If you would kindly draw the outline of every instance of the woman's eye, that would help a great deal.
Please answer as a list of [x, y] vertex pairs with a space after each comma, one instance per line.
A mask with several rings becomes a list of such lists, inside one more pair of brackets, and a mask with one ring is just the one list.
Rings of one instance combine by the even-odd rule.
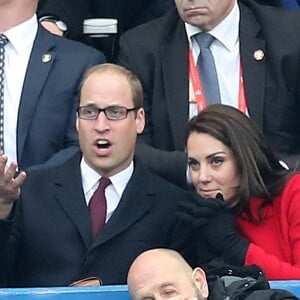
[[224, 161], [224, 159], [219, 157], [213, 157], [211, 161], [212, 165], [217, 166], [221, 165]]
[[189, 168], [195, 171], [196, 170], [198, 170], [200, 166], [199, 162], [198, 162], [195, 160], [189, 160], [188, 163]]

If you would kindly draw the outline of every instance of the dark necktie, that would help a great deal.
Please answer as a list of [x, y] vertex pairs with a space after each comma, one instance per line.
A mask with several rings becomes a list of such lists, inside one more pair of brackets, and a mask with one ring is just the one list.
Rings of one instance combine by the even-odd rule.
[[214, 59], [212, 54], [210, 48], [209, 48], [214, 39], [214, 37], [208, 33], [204, 32], [200, 32], [194, 36], [199, 46], [200, 50], [200, 55], [199, 53], [197, 64], [198, 70], [202, 84], [203, 90], [207, 105], [215, 103], [221, 103], [220, 93], [218, 79]]
[[89, 209], [91, 220], [93, 237], [95, 240], [98, 234], [101, 230], [105, 223], [106, 217], [106, 206], [107, 208], [105, 193], [105, 188], [111, 183], [109, 179], [104, 177], [103, 176], [100, 180], [99, 185], [92, 197], [89, 203]]
[[0, 34], [0, 149], [1, 153], [4, 153], [4, 76], [5, 56], [5, 51], [4, 47], [8, 42], [8, 40], [6, 36], [2, 34]]

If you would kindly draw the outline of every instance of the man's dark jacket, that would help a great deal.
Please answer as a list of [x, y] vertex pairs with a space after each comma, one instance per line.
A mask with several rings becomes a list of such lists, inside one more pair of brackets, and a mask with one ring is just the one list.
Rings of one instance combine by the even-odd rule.
[[[119, 62], [133, 71], [141, 80], [144, 90], [146, 117], [147, 123], [136, 152], [137, 156], [154, 171], [177, 184], [182, 185], [186, 184], [186, 167], [187, 161], [185, 151], [186, 127], [189, 118], [188, 91], [188, 43], [184, 23], [180, 18], [176, 10], [153, 22], [135, 28], [123, 35], [120, 40], [121, 49]], [[260, 127], [268, 140], [277, 152], [281, 158], [292, 164], [300, 157], [300, 25], [300, 12], [273, 7], [264, 6], [250, 0], [242, 0], [238, 2], [240, 9], [240, 17], [239, 32], [241, 61], [243, 70], [246, 98], [250, 116]], [[258, 50], [263, 51], [264, 56], [262, 60], [256, 59], [254, 54]]]

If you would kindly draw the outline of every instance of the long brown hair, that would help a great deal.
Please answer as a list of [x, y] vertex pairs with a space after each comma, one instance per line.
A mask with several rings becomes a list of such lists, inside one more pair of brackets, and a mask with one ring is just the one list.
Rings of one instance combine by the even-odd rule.
[[273, 196], [281, 192], [287, 181], [290, 176], [291, 172], [283, 167], [261, 131], [251, 119], [237, 109], [230, 106], [219, 104], [209, 106], [197, 116], [191, 119], [188, 125], [188, 137], [192, 132], [201, 133], [206, 133], [220, 141], [230, 149], [238, 166], [240, 175], [240, 187], [238, 191], [238, 201], [234, 208], [239, 213], [245, 212], [248, 217], [254, 222], [261, 222], [261, 217], [256, 221], [250, 210], [250, 197], [255, 196], [263, 199], [263, 202], [258, 213], [260, 217], [262, 208], [273, 201]]

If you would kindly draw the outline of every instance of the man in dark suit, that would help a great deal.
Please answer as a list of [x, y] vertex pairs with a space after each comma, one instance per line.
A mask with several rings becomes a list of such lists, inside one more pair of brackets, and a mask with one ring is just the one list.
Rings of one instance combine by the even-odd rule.
[[260, 5], [250, 0], [240, 0], [208, 1], [211, 6], [204, 7], [203, 1], [174, 0], [179, 8], [160, 19], [136, 28], [124, 34], [120, 41], [121, 52], [119, 62], [133, 71], [141, 80], [144, 90], [146, 118], [147, 122], [143, 135], [141, 135], [136, 154], [148, 166], [157, 173], [179, 185], [186, 185], [185, 131], [189, 117], [197, 112], [197, 103], [195, 93], [190, 89], [192, 80], [189, 74], [189, 64], [193, 66], [191, 57], [196, 61], [199, 47], [192, 36], [200, 31], [210, 32], [215, 38], [211, 46], [220, 85], [221, 102], [238, 107], [240, 101], [243, 110], [261, 127], [266, 137], [283, 160], [293, 166], [295, 161], [299, 161], [300, 151], [300, 41], [299, 12]]
[[[179, 201], [189, 200], [187, 193], [143, 169], [137, 160], [133, 160], [136, 137], [143, 131], [145, 120], [142, 105], [143, 94], [141, 84], [133, 74], [121, 66], [109, 64], [102, 64], [91, 69], [86, 73], [81, 84], [80, 105], [78, 109], [77, 126], [81, 150], [59, 165], [53, 167], [45, 166], [35, 167], [27, 173], [23, 172], [13, 179], [16, 164], [12, 164], [5, 170], [6, 157], [0, 155], [0, 278], [11, 286], [49, 286], [66, 285], [76, 280], [96, 275], [106, 284], [125, 284], [128, 268], [136, 256], [145, 250], [157, 247], [175, 248], [191, 261], [192, 257], [189, 236], [192, 232], [188, 225], [182, 226], [176, 213]], [[99, 183], [106, 178], [111, 181], [105, 190], [106, 202], [105, 224], [101, 231], [93, 237], [94, 229], [93, 217], [89, 215], [93, 195]], [[23, 182], [21, 197], [15, 204], [14, 200], [20, 195], [20, 187]]]
[[38, 24], [35, 13], [38, 0], [13, 0], [8, 3], [0, 4], [1, 15], [0, 22], [0, 30], [9, 41], [5, 46], [4, 114], [4, 152], [8, 155], [9, 161], [17, 161], [20, 169], [26, 169], [32, 165], [44, 163], [56, 155], [63, 157], [67, 147], [78, 146], [78, 139], [75, 125], [77, 101], [77, 90], [81, 77], [85, 70], [94, 65], [105, 61], [103, 54], [90, 47], [49, 33]]

